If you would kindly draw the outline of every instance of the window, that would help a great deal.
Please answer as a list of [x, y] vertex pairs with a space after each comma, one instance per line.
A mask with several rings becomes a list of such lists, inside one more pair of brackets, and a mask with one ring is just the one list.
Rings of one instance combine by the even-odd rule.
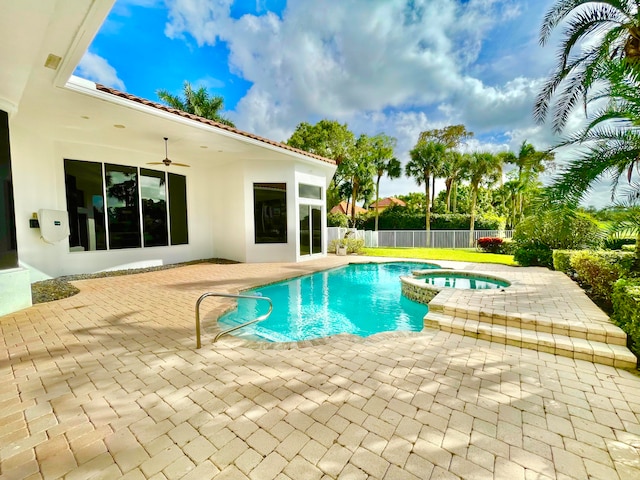
[[142, 204], [144, 246], [168, 246], [167, 207], [166, 197], [167, 197], [165, 174], [162, 172], [146, 169], [140, 169], [140, 188]]
[[107, 250], [105, 220], [104, 197], [102, 167], [100, 163], [70, 160], [65, 160], [66, 195], [70, 229], [69, 244], [71, 250]]
[[188, 243], [187, 209], [186, 186], [186, 178], [180, 175], [168, 173], [169, 183], [170, 214], [171, 224], [171, 241], [172, 245], [184, 244]]
[[65, 159], [66, 194], [70, 225], [70, 250], [98, 250], [176, 245], [188, 243], [186, 188], [186, 180], [184, 176], [147, 169], [109, 164], [104, 165], [100, 163]]
[[11, 165], [10, 151], [9, 120], [7, 112], [0, 110], [0, 269], [8, 269], [18, 267], [18, 260], [13, 187]]
[[254, 212], [255, 244], [270, 243], [287, 243], [286, 193], [286, 183], [254, 183]]
[[299, 197], [304, 198], [315, 199], [322, 200], [322, 187], [304, 184], [300, 183], [299, 186]]
[[109, 232], [109, 249], [130, 248], [141, 247], [139, 198], [138, 193], [138, 181], [137, 168], [131, 167], [106, 164], [105, 169], [108, 226]]

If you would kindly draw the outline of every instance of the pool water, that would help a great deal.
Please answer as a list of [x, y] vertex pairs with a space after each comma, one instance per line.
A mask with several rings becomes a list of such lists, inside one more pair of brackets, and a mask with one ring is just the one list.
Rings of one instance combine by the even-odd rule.
[[[377, 333], [389, 331], [420, 331], [423, 327], [423, 318], [428, 310], [427, 306], [412, 301], [402, 296], [399, 276], [411, 274], [412, 270], [440, 268], [436, 265], [414, 262], [376, 263], [354, 264], [246, 291], [242, 294], [256, 294], [271, 298], [274, 310], [268, 319], [236, 331], [232, 335], [259, 340], [276, 342], [301, 341], [343, 333], [353, 334], [364, 337]], [[221, 316], [218, 321], [220, 328], [224, 329], [247, 321], [265, 313], [268, 308], [267, 302], [254, 300], [238, 300], [238, 309]]]
[[426, 283], [439, 287], [445, 287], [463, 289], [494, 289], [503, 288], [511, 285], [507, 282], [495, 279], [479, 276], [460, 275], [453, 273], [435, 273], [431, 274], [427, 273], [424, 279]]

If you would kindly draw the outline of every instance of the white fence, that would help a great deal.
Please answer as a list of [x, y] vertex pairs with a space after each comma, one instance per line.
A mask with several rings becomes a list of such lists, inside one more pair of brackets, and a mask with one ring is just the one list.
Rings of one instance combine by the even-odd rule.
[[[335, 227], [328, 227], [327, 239], [329, 244], [334, 239], [343, 238], [347, 231], [351, 231], [350, 238], [365, 239], [365, 247], [427, 247], [427, 232], [423, 230], [395, 230], [367, 231]], [[431, 230], [429, 234], [430, 241], [429, 246], [435, 248], [469, 248], [469, 230]], [[513, 230], [475, 230], [473, 246], [477, 243], [478, 238], [487, 237], [512, 238]]]

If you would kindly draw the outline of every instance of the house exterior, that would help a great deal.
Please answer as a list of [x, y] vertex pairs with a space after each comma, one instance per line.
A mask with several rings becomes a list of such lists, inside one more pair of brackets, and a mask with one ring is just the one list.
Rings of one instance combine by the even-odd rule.
[[[0, 61], [0, 315], [31, 305], [29, 283], [66, 274], [87, 273], [108, 269], [138, 267], [216, 257], [245, 262], [295, 262], [326, 255], [326, 189], [337, 167], [333, 161], [72, 76], [73, 71], [112, 7], [115, 0], [0, 0]], [[164, 165], [166, 137], [169, 159], [189, 166]]]
[[381, 199], [377, 202], [373, 202], [369, 207], [370, 210], [374, 211], [377, 209], [379, 213], [383, 211], [387, 208], [392, 206], [397, 205], [404, 207], [407, 206], [405, 202], [395, 197], [390, 197]]
[[347, 204], [346, 200], [341, 202], [332, 208], [329, 213], [334, 213], [345, 214], [350, 216], [355, 208], [355, 214], [358, 215], [362, 214], [367, 213], [367, 210], [352, 203]]

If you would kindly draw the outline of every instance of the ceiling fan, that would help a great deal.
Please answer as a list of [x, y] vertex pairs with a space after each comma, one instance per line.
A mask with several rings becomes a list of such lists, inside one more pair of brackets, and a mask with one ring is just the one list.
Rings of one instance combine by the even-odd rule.
[[164, 165], [168, 167], [172, 165], [186, 167], [190, 167], [190, 165], [182, 163], [174, 162], [168, 158], [168, 148], [167, 144], [168, 140], [168, 137], [164, 137], [165, 145], [165, 159], [159, 162], [147, 162], [147, 164], [152, 165], [164, 164]]

